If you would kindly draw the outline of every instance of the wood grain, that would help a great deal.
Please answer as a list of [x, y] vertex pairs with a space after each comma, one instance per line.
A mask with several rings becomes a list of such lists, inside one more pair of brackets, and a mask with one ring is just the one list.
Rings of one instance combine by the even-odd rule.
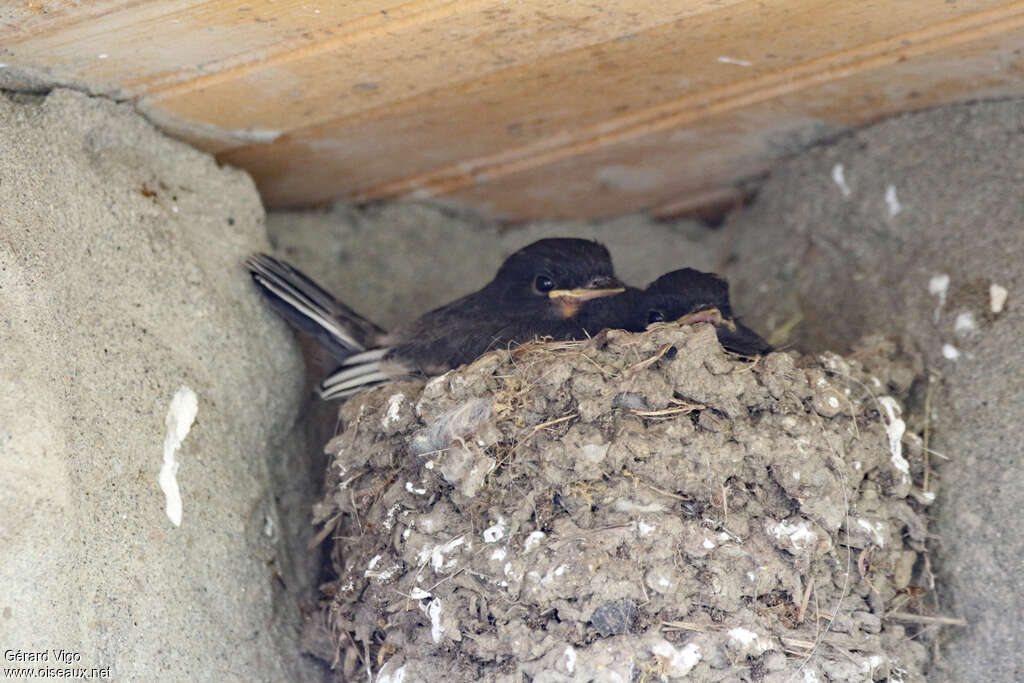
[[166, 130], [252, 172], [268, 206], [304, 206], [346, 198], [359, 202], [398, 197], [435, 197], [473, 204], [511, 219], [556, 216], [594, 217], [642, 209], [667, 211], [719, 200], [802, 145], [893, 113], [983, 96], [1024, 95], [1024, 1], [991, 1], [868, 3], [638, 0], [614, 3], [476, 0], [354, 1], [349, 2], [149, 0], [19, 3], [0, 25], [0, 63], [45, 70], [54, 80], [129, 99]]

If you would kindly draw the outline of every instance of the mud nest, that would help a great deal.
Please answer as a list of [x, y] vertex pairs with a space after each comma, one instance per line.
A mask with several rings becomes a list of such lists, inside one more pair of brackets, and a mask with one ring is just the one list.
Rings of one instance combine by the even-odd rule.
[[333, 539], [331, 556], [336, 579], [325, 585], [317, 653], [331, 663], [339, 680], [416, 681], [644, 681], [684, 677], [698, 681], [923, 681], [928, 662], [926, 601], [930, 578], [923, 510], [935, 498], [924, 447], [902, 405], [918, 394], [920, 368], [883, 339], [868, 339], [848, 357], [773, 353], [758, 359], [737, 358], [721, 350], [712, 327], [661, 325], [639, 335], [610, 330], [587, 342], [538, 344], [487, 354], [473, 364], [429, 381], [388, 385], [350, 399], [341, 409], [342, 432], [326, 447], [331, 457], [326, 498], [314, 509], [322, 540]]

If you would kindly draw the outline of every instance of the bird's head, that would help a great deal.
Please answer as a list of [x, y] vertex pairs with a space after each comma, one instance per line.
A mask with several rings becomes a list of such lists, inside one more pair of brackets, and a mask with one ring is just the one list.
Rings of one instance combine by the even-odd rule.
[[582, 239], [555, 238], [540, 240], [524, 247], [507, 258], [489, 286], [507, 310], [548, 320], [574, 320], [584, 307], [593, 301], [624, 292], [623, 284], [615, 277], [610, 255], [604, 246], [596, 242]]
[[643, 319], [638, 322], [644, 326], [657, 322], [678, 322], [689, 324], [708, 322], [720, 327], [735, 329], [729, 298], [729, 287], [725, 280], [713, 274], [686, 268], [665, 274], [649, 285], [641, 298], [642, 303], [635, 313]]
[[719, 342], [726, 350], [743, 355], [752, 356], [770, 352], [773, 348], [754, 331], [734, 318], [729, 299], [729, 286], [725, 280], [715, 275], [691, 269], [683, 269], [668, 273], [649, 285], [639, 297], [641, 303], [635, 309], [634, 315], [639, 319], [635, 323], [642, 327], [655, 322], [672, 321], [688, 324], [707, 322], [714, 325]]

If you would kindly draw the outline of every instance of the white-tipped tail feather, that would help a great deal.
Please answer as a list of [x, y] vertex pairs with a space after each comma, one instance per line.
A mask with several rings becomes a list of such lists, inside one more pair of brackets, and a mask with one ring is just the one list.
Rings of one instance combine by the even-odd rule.
[[341, 368], [323, 380], [318, 388], [318, 392], [322, 399], [327, 400], [346, 397], [365, 387], [377, 384], [392, 379], [383, 366], [392, 364], [387, 363], [384, 358], [391, 349], [384, 347], [355, 354], [344, 361]]
[[411, 377], [418, 374], [401, 362], [385, 358], [392, 348], [387, 347], [372, 350], [357, 354], [346, 360], [340, 369], [325, 379], [317, 388], [322, 399], [327, 400], [347, 397], [363, 389], [382, 383]]
[[409, 371], [400, 364], [385, 359], [391, 347], [380, 347], [366, 350], [366, 345], [381, 341], [384, 331], [347, 307], [295, 268], [264, 254], [253, 254], [246, 262], [254, 280], [264, 289], [270, 302], [289, 324], [304, 332], [312, 334], [341, 361], [341, 368], [323, 381], [318, 388], [318, 393], [326, 400], [346, 397], [364, 388], [407, 375]]
[[343, 367], [362, 365], [383, 359], [391, 349], [390, 347], [383, 347], [360, 352], [346, 358], [342, 364]]
[[318, 393], [323, 400], [329, 400], [347, 397], [365, 388], [393, 380], [392, 376], [384, 372], [378, 371], [371, 371], [349, 378], [343, 381], [335, 379], [337, 375], [333, 375], [323, 382], [318, 389]]
[[[277, 306], [291, 323], [309, 331], [327, 333], [340, 348], [348, 352], [362, 352], [365, 348], [337, 318], [335, 309], [340, 309], [340, 305], [326, 292], [299, 272], [285, 264], [263, 254], [256, 254], [247, 259], [246, 265], [250, 270], [255, 281], [269, 293], [272, 301], [276, 298], [285, 307]], [[303, 324], [302, 317], [307, 319], [309, 323]]]

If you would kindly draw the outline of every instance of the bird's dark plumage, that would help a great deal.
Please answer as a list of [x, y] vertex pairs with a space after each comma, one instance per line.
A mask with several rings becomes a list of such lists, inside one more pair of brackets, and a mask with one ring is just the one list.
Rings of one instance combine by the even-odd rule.
[[544, 337], [578, 340], [616, 323], [603, 311], [605, 302], [624, 290], [616, 278], [608, 249], [596, 242], [577, 239], [545, 239], [530, 244], [508, 257], [491, 282], [477, 291], [427, 313], [388, 334], [336, 300], [300, 272], [265, 255], [252, 256], [246, 263], [281, 315], [296, 328], [311, 332], [342, 362], [342, 368], [323, 381], [320, 388], [323, 398], [344, 397], [367, 385], [401, 377], [435, 375], [471, 361], [487, 351]]
[[732, 312], [727, 281], [713, 274], [686, 268], [665, 274], [649, 285], [642, 294], [631, 327], [642, 329], [651, 323], [663, 321], [706, 322], [714, 323], [719, 341], [726, 350], [743, 355], [755, 355], [769, 353], [773, 348], [754, 331], [736, 319]]

